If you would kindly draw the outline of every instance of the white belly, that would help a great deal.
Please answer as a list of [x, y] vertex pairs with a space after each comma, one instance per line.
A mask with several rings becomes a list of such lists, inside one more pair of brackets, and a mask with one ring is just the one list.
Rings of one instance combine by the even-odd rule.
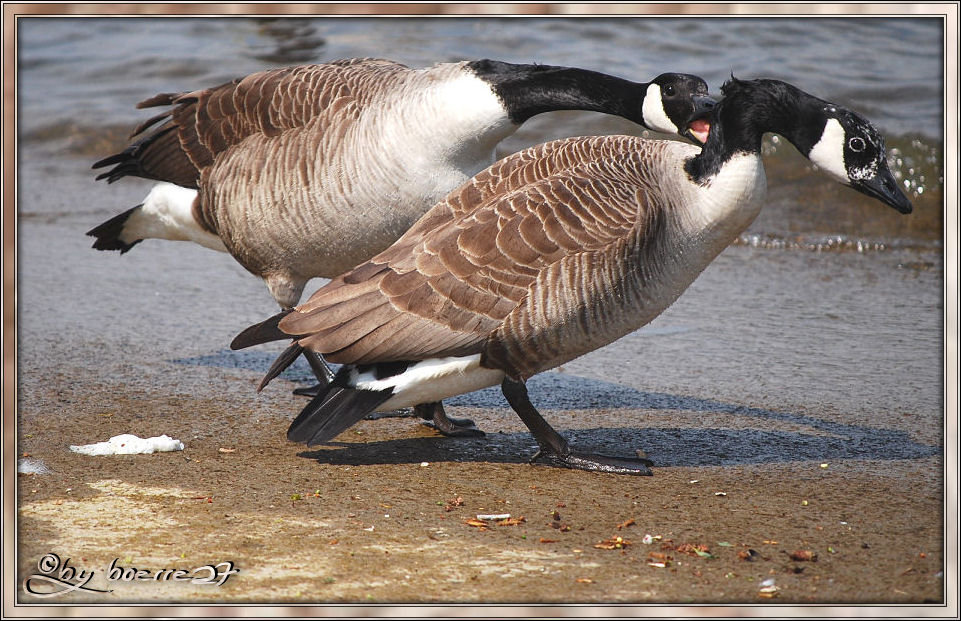
[[355, 388], [369, 390], [382, 390], [391, 389], [395, 391], [393, 396], [375, 411], [386, 411], [439, 401], [454, 396], [471, 392], [499, 384], [505, 375], [502, 371], [484, 368], [479, 365], [480, 355], [475, 356], [424, 360], [414, 365], [401, 374], [380, 380], [375, 379], [371, 373], [357, 374]]

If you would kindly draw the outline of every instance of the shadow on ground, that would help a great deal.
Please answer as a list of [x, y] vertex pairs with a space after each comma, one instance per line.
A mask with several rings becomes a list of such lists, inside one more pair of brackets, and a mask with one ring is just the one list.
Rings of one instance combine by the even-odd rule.
[[[685, 467], [860, 459], [893, 460], [923, 458], [941, 454], [941, 447], [914, 443], [906, 432], [845, 424], [800, 414], [738, 405], [682, 395], [640, 391], [622, 385], [549, 371], [533, 377], [528, 383], [532, 401], [553, 425], [551, 411], [578, 411], [611, 418], [612, 427], [561, 430], [573, 446], [580, 450], [618, 456], [634, 456], [640, 449], [659, 467]], [[332, 443], [330, 447], [301, 452], [300, 456], [335, 465], [394, 464], [449, 461], [462, 462], [525, 463], [538, 450], [531, 434], [490, 432], [483, 438], [424, 437], [356, 443]], [[670, 427], [645, 428], [622, 425], [643, 417], [643, 410], [677, 412], [686, 422], [688, 415], [725, 414], [752, 419], [742, 423], [750, 429]], [[276, 355], [262, 352], [224, 350], [210, 355], [172, 361], [178, 364], [246, 369], [262, 373], [271, 365]], [[446, 400], [447, 406], [502, 410], [506, 416], [513, 415], [498, 387], [494, 387]], [[300, 359], [281, 377], [310, 386], [313, 378], [306, 363]], [[803, 426], [811, 432], [757, 429], [768, 424], [772, 427]]]
[[[562, 431], [570, 443], [579, 450], [617, 456], [632, 456], [641, 447], [657, 467], [685, 467], [781, 463], [801, 461], [834, 461], [844, 459], [916, 459], [940, 454], [940, 448], [911, 443], [903, 433], [865, 428], [851, 428], [857, 435], [835, 438], [787, 432], [766, 432], [754, 430], [667, 428], [646, 429], [621, 427], [613, 429], [594, 428]], [[427, 437], [359, 443], [332, 443], [330, 447], [301, 452], [300, 456], [335, 465], [397, 464], [427, 462], [462, 462], [525, 463], [538, 449], [530, 434], [522, 433], [489, 433], [486, 438], [460, 439]]]

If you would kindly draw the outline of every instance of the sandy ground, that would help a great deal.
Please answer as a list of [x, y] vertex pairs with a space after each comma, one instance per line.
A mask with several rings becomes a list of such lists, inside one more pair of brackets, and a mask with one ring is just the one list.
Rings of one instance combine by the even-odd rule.
[[[24, 416], [22, 449], [29, 455], [39, 435], [106, 438], [122, 428], [189, 439], [182, 453], [93, 458], [64, 451], [44, 454], [50, 475], [20, 475], [19, 575], [37, 575], [40, 558], [54, 552], [74, 567], [96, 572], [87, 586], [113, 592], [63, 594], [56, 603], [183, 602], [208, 603], [719, 603], [922, 604], [942, 601], [941, 459], [804, 462], [734, 467], [659, 467], [654, 477], [638, 478], [541, 468], [523, 463], [530, 443], [518, 425], [486, 410], [467, 411], [483, 427], [509, 428], [492, 441], [443, 439], [410, 420], [364, 421], [333, 448], [306, 452], [284, 442], [286, 420], [268, 415], [248, 419], [242, 411], [286, 406], [297, 397], [278, 394], [265, 403], [251, 399], [162, 399], [106, 385], [94, 395], [85, 389], [64, 391], [57, 397], [64, 406], [91, 413], [82, 426], [39, 424]], [[124, 569], [187, 569], [227, 562], [240, 571], [220, 585], [106, 579], [111, 560]], [[478, 525], [477, 514], [511, 514], [510, 522]], [[593, 431], [575, 436], [582, 442], [599, 439]], [[38, 601], [20, 592], [20, 602]], [[778, 590], [764, 592], [769, 579]]]
[[[304, 367], [258, 395], [254, 387], [280, 347], [230, 354], [225, 345], [238, 330], [274, 312], [261, 285], [226, 257], [183, 245], [143, 244], [124, 257], [91, 251], [83, 231], [141, 196], [137, 187], [112, 195], [109, 208], [85, 177], [70, 200], [39, 183], [25, 185], [23, 205], [47, 205], [43, 212], [21, 214], [16, 456], [43, 462], [45, 474], [19, 474], [16, 483], [16, 614], [40, 614], [44, 604], [364, 605], [322, 609], [334, 615], [654, 615], [663, 610], [638, 605], [698, 605], [684, 614], [761, 614], [771, 606], [812, 606], [806, 614], [825, 614], [838, 606], [864, 606], [848, 614], [941, 616], [956, 610], [956, 560], [945, 537], [945, 506], [944, 489], [940, 257], [735, 250], [725, 253], [654, 327], [530, 382], [532, 398], [553, 425], [579, 447], [628, 456], [641, 447], [655, 463], [654, 477], [629, 477], [531, 466], [534, 442], [496, 390], [452, 401], [450, 415], [471, 417], [488, 435], [474, 439], [447, 439], [410, 418], [364, 421], [340, 436], [334, 446], [311, 450], [285, 441], [286, 427], [305, 401], [290, 392]], [[68, 446], [101, 441], [122, 433], [171, 436], [185, 442], [183, 452], [95, 458], [70, 452]], [[510, 514], [509, 520], [477, 520], [488, 514]], [[438, 606], [430, 609], [382, 607], [394, 604]]]

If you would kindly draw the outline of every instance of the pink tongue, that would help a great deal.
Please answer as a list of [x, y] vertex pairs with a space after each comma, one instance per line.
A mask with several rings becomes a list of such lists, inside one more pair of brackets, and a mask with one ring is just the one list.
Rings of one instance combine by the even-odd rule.
[[706, 142], [710, 132], [710, 123], [706, 120], [701, 119], [690, 122], [689, 128], [696, 137], [703, 142]]

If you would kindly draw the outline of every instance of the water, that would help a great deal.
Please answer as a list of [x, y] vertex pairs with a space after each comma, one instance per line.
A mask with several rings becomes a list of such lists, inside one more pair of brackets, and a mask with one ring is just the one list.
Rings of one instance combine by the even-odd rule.
[[[715, 93], [732, 72], [739, 77], [772, 77], [786, 80], [815, 95], [851, 107], [871, 119], [887, 137], [892, 168], [916, 206], [915, 214], [906, 219], [820, 176], [788, 143], [766, 141], [770, 204], [749, 232], [759, 235], [816, 244], [825, 236], [840, 235], [854, 239], [909, 239], [935, 242], [942, 238], [943, 136], [942, 30], [940, 20], [928, 18], [574, 18], [552, 17], [512, 18], [215, 18], [24, 18], [19, 21], [19, 61], [20, 145], [28, 153], [77, 155], [81, 166], [117, 150], [134, 125], [149, 116], [134, 104], [158, 92], [186, 91], [210, 86], [268, 67], [360, 56], [386, 57], [419, 67], [443, 61], [488, 57], [502, 60], [578, 66], [643, 81], [668, 70], [701, 74]], [[500, 147], [500, 155], [553, 138], [582, 134], [635, 133], [640, 129], [623, 120], [590, 113], [553, 113], [536, 117]], [[104, 215], [118, 206], [104, 203]]]
[[80, 124], [138, 120], [131, 104], [154, 92], [191, 89], [225, 81], [266, 67], [358, 56], [388, 57], [414, 66], [487, 56], [508, 61], [574, 65], [644, 81], [665, 70], [701, 74], [715, 90], [731, 72], [744, 77], [778, 77], [840, 104], [855, 106], [891, 135], [918, 135], [936, 139], [941, 137], [941, 22], [933, 19], [813, 19], [543, 18], [508, 19], [466, 18], [328, 18], [267, 20], [242, 18], [86, 18], [33, 18], [20, 21], [21, 100], [37, 119], [64, 116], [63, 102], [72, 101], [71, 116]]
[[[764, 142], [769, 191], [766, 207], [737, 246], [726, 250], [672, 307], [645, 329], [531, 382], [533, 398], [545, 411], [600, 407], [559, 425], [613, 426], [606, 409], [641, 408], [654, 415], [670, 410], [691, 426], [725, 427], [732, 422], [711, 417], [729, 414], [743, 425], [803, 434], [835, 433], [858, 426], [857, 437], [882, 438], [871, 430], [891, 428], [930, 448], [940, 445], [943, 403], [943, 86], [940, 21], [929, 19], [537, 18], [325, 18], [301, 19], [199, 18], [27, 18], [19, 21], [18, 329], [21, 407], [58, 409], [54, 386], [75, 384], [89, 391], [145, 391], [203, 394], [227, 385], [251, 390], [276, 353], [267, 349], [233, 354], [225, 348], [237, 331], [275, 312], [264, 286], [229, 257], [190, 245], [148, 241], [123, 256], [93, 251], [84, 231], [142, 200], [150, 183], [128, 180], [110, 186], [93, 180], [90, 163], [119, 149], [133, 126], [149, 116], [134, 104], [157, 93], [203, 88], [267, 67], [359, 56], [387, 57], [415, 66], [478, 57], [579, 66], [642, 81], [667, 70], [701, 74], [716, 93], [727, 76], [780, 78], [867, 115], [887, 137], [892, 166], [915, 204], [915, 213], [905, 217], [827, 179], [781, 139]], [[631, 123], [597, 114], [566, 112], [537, 116], [501, 146], [500, 154], [567, 134], [637, 133]], [[505, 408], [497, 391], [453, 402]], [[885, 454], [884, 442], [869, 455]], [[98, 413], [67, 412], [80, 418]]]

